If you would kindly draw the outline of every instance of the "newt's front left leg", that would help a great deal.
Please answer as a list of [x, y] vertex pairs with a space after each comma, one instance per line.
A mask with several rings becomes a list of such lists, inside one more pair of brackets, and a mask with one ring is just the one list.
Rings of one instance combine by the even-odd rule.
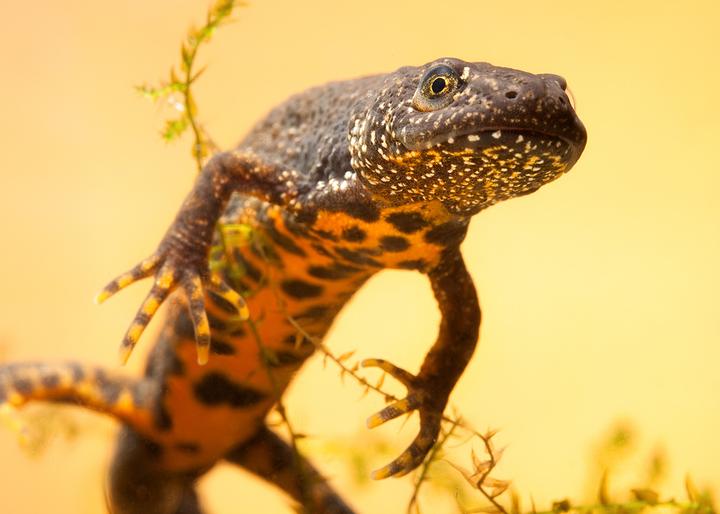
[[211, 273], [208, 268], [208, 257], [216, 224], [233, 192], [251, 195], [276, 204], [289, 204], [297, 194], [293, 174], [262, 163], [254, 155], [237, 151], [220, 153], [212, 158], [203, 169], [191, 191], [157, 249], [152, 255], [130, 270], [109, 283], [96, 298], [99, 304], [121, 289], [141, 279], [154, 275], [155, 283], [128, 330], [121, 345], [121, 359], [126, 361], [145, 328], [160, 305], [174, 289], [181, 289], [188, 298], [189, 310], [195, 331], [198, 363], [203, 364], [208, 360], [210, 341], [210, 329], [204, 305], [204, 288], [211, 290], [233, 305], [241, 318], [247, 319], [249, 313], [244, 299], [227, 285], [219, 275]]
[[437, 439], [443, 414], [449, 395], [470, 359], [477, 344], [481, 315], [476, 291], [458, 248], [446, 251], [441, 264], [429, 273], [432, 287], [442, 315], [440, 330], [436, 342], [426, 356], [418, 375], [414, 375], [384, 360], [370, 359], [363, 362], [365, 367], [379, 367], [405, 385], [409, 391], [407, 397], [388, 406], [368, 419], [368, 427], [373, 428], [404, 414], [416, 410], [420, 413], [420, 430], [415, 439], [400, 456], [385, 466], [373, 472], [372, 477], [376, 479], [405, 475], [420, 465]]

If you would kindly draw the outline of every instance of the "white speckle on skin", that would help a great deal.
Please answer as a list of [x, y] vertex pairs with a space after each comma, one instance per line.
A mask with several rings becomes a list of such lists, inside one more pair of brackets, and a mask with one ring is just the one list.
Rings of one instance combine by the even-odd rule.
[[470, 68], [466, 66], [467, 67], [464, 67], [460, 78], [462, 79], [460, 80], [465, 80], [468, 78], [470, 70]]
[[478, 135], [472, 134], [474, 135], [468, 135], [467, 137], [468, 141], [472, 142], [476, 142], [480, 140], [480, 136]]
[[498, 139], [502, 136], [502, 134], [501, 130], [498, 130], [494, 132], [493, 131], [492, 136], [493, 138]]

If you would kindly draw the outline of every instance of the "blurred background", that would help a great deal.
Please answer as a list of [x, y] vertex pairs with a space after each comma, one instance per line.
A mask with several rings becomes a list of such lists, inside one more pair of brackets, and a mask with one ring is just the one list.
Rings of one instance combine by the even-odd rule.
[[[603, 444], [618, 431], [633, 436], [635, 451], [609, 485], [619, 500], [628, 488], [646, 485], [650, 461], [660, 458], [667, 470], [656, 485], [664, 497], [683, 497], [683, 479], [688, 472], [699, 486], [720, 492], [720, 172], [717, 156], [720, 133], [720, 4], [716, 1], [550, 1], [480, 2], [475, 0], [415, 1], [257, 0], [238, 12], [237, 22], [221, 31], [199, 57], [210, 68], [196, 86], [201, 120], [223, 148], [233, 145], [265, 111], [294, 92], [327, 81], [386, 71], [446, 55], [567, 77], [590, 137], [585, 154], [571, 173], [533, 195], [495, 206], [475, 218], [463, 250], [485, 308], [480, 346], [451, 400], [478, 429], [498, 428], [497, 445], [508, 447], [497, 475], [512, 480], [528, 509], [531, 494], [540, 509], [557, 499], [587, 500], [596, 486]], [[207, 0], [38, 1], [1, 3], [0, 10], [0, 96], [2, 103], [0, 186], [0, 346], [3, 360], [76, 358], [115, 367], [118, 344], [149, 283], [136, 286], [99, 308], [91, 302], [97, 289], [154, 249], [196, 175], [187, 138], [167, 146], [157, 135], [170, 110], [141, 99], [132, 86], [164, 78], [179, 58], [179, 44], [191, 24], [204, 20]], [[389, 458], [366, 449], [389, 444], [395, 453], [414, 437], [415, 421], [367, 431], [363, 420], [383, 404], [378, 396], [359, 399], [362, 391], [316, 359], [306, 366], [289, 392], [287, 407], [298, 429], [312, 437], [308, 450], [360, 512], [403, 512], [412, 486], [407, 479], [368, 483], [358, 481]], [[102, 483], [116, 426], [100, 417], [65, 408], [53, 432], [75, 425], [78, 438], [53, 440], [38, 458], [28, 458], [10, 430], [0, 429], [0, 495], [3, 513], [104, 513]], [[337, 354], [356, 348], [358, 358], [381, 357], [415, 370], [435, 337], [439, 317], [426, 279], [410, 272], [381, 272], [344, 310], [327, 342]], [[291, 513], [286, 499], [233, 467], [219, 466], [201, 484], [210, 514], [238, 512]], [[423, 498], [424, 513], [455, 512], [451, 492], [437, 492]], [[454, 461], [469, 468], [470, 442], [451, 450]], [[146, 335], [129, 368], [138, 371], [152, 338]]]

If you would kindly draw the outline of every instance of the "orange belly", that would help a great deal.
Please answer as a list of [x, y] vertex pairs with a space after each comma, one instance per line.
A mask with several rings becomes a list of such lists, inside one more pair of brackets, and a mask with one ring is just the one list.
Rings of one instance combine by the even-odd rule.
[[[209, 465], [254, 435], [305, 359], [313, 353], [315, 346], [306, 336], [317, 342], [322, 340], [336, 315], [357, 289], [373, 274], [383, 268], [407, 267], [407, 263], [423, 262], [426, 267], [435, 266], [440, 258], [440, 248], [423, 240], [419, 234], [404, 236], [402, 245], [382, 251], [383, 236], [393, 231], [386, 221], [363, 222], [340, 212], [321, 212], [314, 226], [325, 234], [325, 238], [300, 236], [285, 224], [279, 208], [270, 207], [263, 210], [262, 222], [255, 218], [256, 208], [243, 210], [234, 218], [224, 220], [226, 227], [251, 225], [255, 236], [244, 244], [226, 243], [219, 258], [224, 271], [241, 270], [233, 284], [240, 289], [245, 289], [251, 320], [243, 322], [228, 311], [210, 295], [205, 299], [211, 321], [214, 351], [207, 365], [198, 366], [192, 331], [169, 337], [182, 373], [167, 373], [162, 394], [162, 405], [172, 422], [170, 428], [154, 429], [147, 435], [164, 447], [160, 465], [168, 469], [187, 470]], [[343, 241], [342, 234], [349, 227], [356, 227], [366, 235], [362, 242]], [[367, 257], [370, 266], [344, 260], [343, 255]], [[172, 331], [174, 322], [171, 318], [165, 331]]]

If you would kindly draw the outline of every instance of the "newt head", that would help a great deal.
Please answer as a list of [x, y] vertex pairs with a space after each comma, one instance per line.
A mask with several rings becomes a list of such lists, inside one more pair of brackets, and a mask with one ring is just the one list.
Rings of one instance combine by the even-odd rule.
[[404, 67], [388, 75], [381, 85], [350, 118], [349, 137], [352, 165], [367, 188], [377, 196], [392, 204], [439, 201], [452, 213], [463, 216], [474, 214], [499, 201], [531, 193], [569, 170], [580, 157], [586, 142], [586, 132], [567, 95], [565, 80], [557, 75], [529, 73], [482, 63], [472, 63], [450, 58], [443, 58], [419, 67]]

